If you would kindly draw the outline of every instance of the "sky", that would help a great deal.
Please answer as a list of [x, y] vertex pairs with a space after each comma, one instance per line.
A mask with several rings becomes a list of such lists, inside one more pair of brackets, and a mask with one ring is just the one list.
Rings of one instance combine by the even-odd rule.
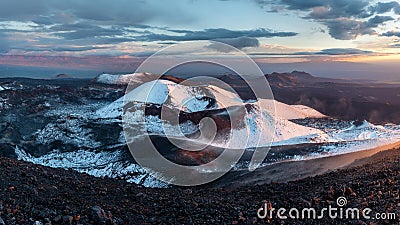
[[[63, 1], [51, 0], [1, 0], [0, 5], [0, 64], [31, 66], [80, 68], [108, 71], [125, 71], [132, 70], [146, 58], [159, 50], [174, 44], [190, 41], [218, 41], [234, 46], [249, 55], [259, 64], [302, 63], [315, 66], [317, 62], [332, 62], [332, 64], [343, 62], [351, 62], [355, 65], [371, 64], [378, 65], [387, 65], [397, 71], [396, 65], [400, 62], [400, 1], [396, 0], [220, 0], [177, 0], [173, 1], [153, 0], [99, 0], [95, 1], [79, 0], [67, 0]], [[223, 53], [229, 53], [222, 49], [215, 49]]]

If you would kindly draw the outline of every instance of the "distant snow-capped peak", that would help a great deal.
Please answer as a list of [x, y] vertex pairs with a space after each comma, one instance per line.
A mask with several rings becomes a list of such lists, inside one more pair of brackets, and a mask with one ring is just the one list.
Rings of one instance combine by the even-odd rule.
[[104, 73], [99, 75], [95, 78], [95, 81], [99, 83], [110, 84], [126, 85], [138, 78], [140, 77], [152, 75], [149, 73], [141, 73], [121, 74], [112, 74]]

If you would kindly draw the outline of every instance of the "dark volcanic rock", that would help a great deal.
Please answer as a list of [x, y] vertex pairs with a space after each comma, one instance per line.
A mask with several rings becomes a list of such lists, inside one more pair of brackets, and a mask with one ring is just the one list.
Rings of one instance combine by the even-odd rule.
[[112, 221], [112, 216], [110, 212], [107, 213], [102, 209], [98, 206], [95, 206], [91, 208], [90, 211], [89, 219], [93, 221], [97, 224], [114, 224], [113, 219]]
[[[6, 224], [32, 224], [36, 221], [45, 224], [108, 224], [306, 224], [310, 225], [325, 224], [398, 224], [400, 216], [399, 192], [400, 180], [400, 150], [393, 150], [381, 153], [370, 163], [360, 166], [341, 170], [314, 177], [287, 183], [273, 183], [261, 186], [249, 184], [243, 187], [218, 189], [205, 186], [200, 187], [163, 189], [145, 188], [119, 180], [104, 178], [96, 178], [69, 170], [49, 168], [20, 161], [0, 157], [0, 215]], [[296, 208], [313, 207], [319, 210], [330, 205], [336, 206], [336, 199], [342, 196], [346, 197], [348, 201], [348, 206], [360, 208], [370, 207], [374, 212], [388, 212], [396, 214], [396, 219], [390, 220], [369, 220], [335, 219], [326, 218], [319, 220], [279, 220], [278, 218], [262, 219], [257, 218], [257, 211], [265, 202], [274, 207]]]
[[19, 143], [22, 141], [22, 137], [20, 133], [16, 127], [10, 123], [6, 122], [6, 123], [1, 124], [0, 129], [0, 143], [18, 144]]
[[0, 143], [0, 157], [5, 157], [15, 159], [17, 158], [17, 155], [15, 153], [15, 147], [11, 146], [13, 145]]
[[[70, 152], [79, 149], [88, 149], [93, 148], [92, 142], [100, 141], [105, 146], [118, 144], [119, 136], [122, 128], [114, 124], [107, 124], [99, 122], [93, 120], [89, 121], [84, 119], [101, 106], [112, 102], [121, 97], [124, 93], [125, 88], [120, 86], [94, 83], [89, 80], [81, 79], [49, 79], [45, 80], [18, 78], [0, 78], [0, 82], [9, 89], [0, 92], [0, 99], [5, 100], [1, 102], [0, 119], [0, 144], [5, 144], [0, 146], [0, 155], [15, 158], [15, 154], [12, 153], [11, 148], [18, 146], [23, 149], [32, 156], [38, 157], [54, 150], [62, 152]], [[88, 134], [84, 136], [81, 128], [87, 129]], [[92, 140], [88, 140], [90, 135], [94, 136]], [[79, 134], [85, 138], [79, 138]]]
[[72, 224], [73, 221], [73, 217], [68, 215], [62, 217], [63, 224]]

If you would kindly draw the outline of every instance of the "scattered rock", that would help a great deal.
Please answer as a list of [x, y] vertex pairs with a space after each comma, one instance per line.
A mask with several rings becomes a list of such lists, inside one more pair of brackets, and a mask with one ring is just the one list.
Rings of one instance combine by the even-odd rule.
[[95, 206], [91, 208], [90, 215], [89, 219], [93, 220], [96, 224], [114, 224], [112, 219], [112, 215], [109, 213], [106, 214], [104, 210], [98, 206]]
[[72, 224], [73, 221], [73, 217], [68, 215], [62, 217], [63, 224]]
[[140, 191], [137, 195], [136, 193], [136, 197], [140, 198], [145, 196], [145, 194], [141, 192]]
[[62, 219], [61, 215], [56, 216], [53, 220], [53, 221], [57, 223], [61, 221]]

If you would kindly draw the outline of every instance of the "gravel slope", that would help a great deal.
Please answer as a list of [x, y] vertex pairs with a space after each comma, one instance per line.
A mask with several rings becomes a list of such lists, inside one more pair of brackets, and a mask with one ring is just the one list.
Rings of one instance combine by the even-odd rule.
[[[5, 224], [138, 224], [400, 224], [400, 202], [399, 198], [400, 176], [400, 149], [378, 153], [369, 160], [364, 160], [362, 165], [328, 173], [311, 178], [285, 183], [273, 183], [269, 185], [234, 188], [216, 189], [205, 187], [190, 188], [154, 189], [144, 188], [118, 180], [97, 178], [70, 170], [54, 169], [6, 158], [0, 158], [0, 216]], [[341, 196], [346, 196], [349, 207], [370, 207], [374, 212], [396, 212], [396, 220], [372, 220], [368, 221], [323, 219], [319, 220], [289, 220], [281, 221], [275, 218], [262, 220], [256, 218], [257, 209], [265, 202], [272, 203], [273, 207], [294, 207], [299, 208], [311, 206], [320, 209], [330, 204], [335, 205], [336, 199]]]

